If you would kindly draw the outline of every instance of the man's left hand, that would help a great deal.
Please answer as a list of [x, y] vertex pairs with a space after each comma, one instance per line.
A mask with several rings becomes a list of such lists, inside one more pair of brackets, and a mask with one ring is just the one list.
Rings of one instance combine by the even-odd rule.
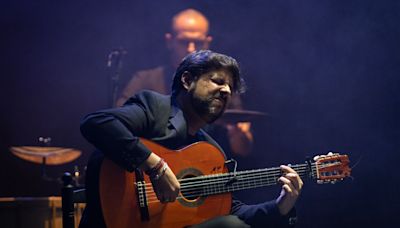
[[303, 186], [303, 182], [297, 172], [288, 166], [284, 165], [281, 165], [280, 167], [284, 175], [279, 178], [278, 181], [282, 184], [282, 188], [280, 196], [276, 200], [279, 210], [282, 215], [286, 215], [294, 206], [301, 192], [302, 186]]

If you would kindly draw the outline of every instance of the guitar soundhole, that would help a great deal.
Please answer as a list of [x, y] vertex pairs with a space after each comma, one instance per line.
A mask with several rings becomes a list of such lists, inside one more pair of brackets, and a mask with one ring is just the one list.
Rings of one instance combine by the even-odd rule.
[[178, 202], [180, 202], [183, 206], [190, 207], [197, 207], [203, 204], [206, 197], [203, 194], [203, 187], [198, 185], [198, 181], [197, 179], [197, 184], [193, 182], [196, 182], [196, 177], [202, 176], [203, 174], [202, 172], [197, 169], [193, 168], [187, 168], [178, 173], [177, 176], [178, 179], [184, 179], [182, 180], [181, 181], [181, 196], [183, 197], [178, 197]]
[[[184, 198], [190, 201], [196, 200], [198, 198], [202, 195], [203, 189], [202, 187], [195, 186], [191, 186], [191, 181], [184, 181], [185, 185], [190, 187], [183, 187], [185, 188], [181, 189], [181, 193]], [[188, 175], [184, 177], [182, 178], [185, 179], [196, 177], [195, 175]]]

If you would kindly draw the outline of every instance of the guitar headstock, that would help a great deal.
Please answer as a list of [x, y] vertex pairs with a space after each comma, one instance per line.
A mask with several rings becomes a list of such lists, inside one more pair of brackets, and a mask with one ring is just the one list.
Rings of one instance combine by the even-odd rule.
[[350, 177], [351, 169], [349, 166], [350, 161], [347, 155], [342, 155], [335, 153], [330, 152], [326, 155], [322, 155], [314, 157], [315, 162], [316, 174], [317, 183], [321, 184], [326, 183], [335, 183], [338, 181], [342, 180], [346, 177]]

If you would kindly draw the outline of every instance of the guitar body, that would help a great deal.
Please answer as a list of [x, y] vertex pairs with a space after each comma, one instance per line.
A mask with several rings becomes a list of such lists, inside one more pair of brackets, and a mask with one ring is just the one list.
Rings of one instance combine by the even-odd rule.
[[[108, 228], [159, 227], [183, 227], [200, 223], [206, 220], [216, 216], [229, 214], [231, 207], [231, 193], [225, 193], [216, 195], [204, 196], [187, 196], [181, 192], [177, 200], [172, 203], [160, 203], [155, 196], [148, 176], [144, 174], [144, 179], [146, 184], [147, 200], [147, 209], [149, 213], [149, 220], [145, 221], [141, 219], [141, 214], [138, 199], [136, 184], [137, 180], [135, 174], [126, 171], [108, 159], [104, 159], [101, 169], [100, 178], [100, 197], [102, 210], [105, 222]], [[177, 151], [168, 149], [150, 141], [142, 138], [141, 142], [152, 151], [164, 159], [175, 174], [179, 180], [180, 179], [212, 174], [226, 173], [225, 160], [223, 154], [216, 148], [212, 145], [204, 142], [200, 142], [196, 143]]]
[[[201, 223], [206, 220], [217, 216], [230, 214], [232, 200], [230, 192], [240, 190], [268, 186], [277, 184], [277, 179], [282, 175], [280, 167], [250, 170], [228, 173], [223, 154], [214, 146], [205, 142], [198, 142], [176, 151], [168, 149], [145, 139], [141, 139], [142, 144], [164, 159], [177, 177], [181, 185], [180, 193], [175, 202], [171, 203], [160, 203], [153, 190], [150, 179], [145, 174], [143, 180], [137, 179], [135, 173], [129, 173], [108, 159], [104, 159], [100, 173], [100, 201], [105, 222], [108, 228], [152, 228], [156, 227], [169, 228], [179, 228]], [[328, 153], [329, 154], [314, 157], [315, 162], [309, 162], [290, 166], [303, 178], [311, 177], [317, 179], [317, 183], [335, 183], [350, 175], [349, 159], [347, 155]]]

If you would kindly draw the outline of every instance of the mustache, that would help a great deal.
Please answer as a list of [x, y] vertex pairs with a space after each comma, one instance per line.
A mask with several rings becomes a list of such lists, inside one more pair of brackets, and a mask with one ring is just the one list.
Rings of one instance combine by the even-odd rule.
[[225, 103], [227, 102], [228, 98], [229, 97], [223, 94], [219, 93], [217, 94], [212, 96], [208, 99], [211, 101], [215, 99], [218, 99], [224, 102]]

